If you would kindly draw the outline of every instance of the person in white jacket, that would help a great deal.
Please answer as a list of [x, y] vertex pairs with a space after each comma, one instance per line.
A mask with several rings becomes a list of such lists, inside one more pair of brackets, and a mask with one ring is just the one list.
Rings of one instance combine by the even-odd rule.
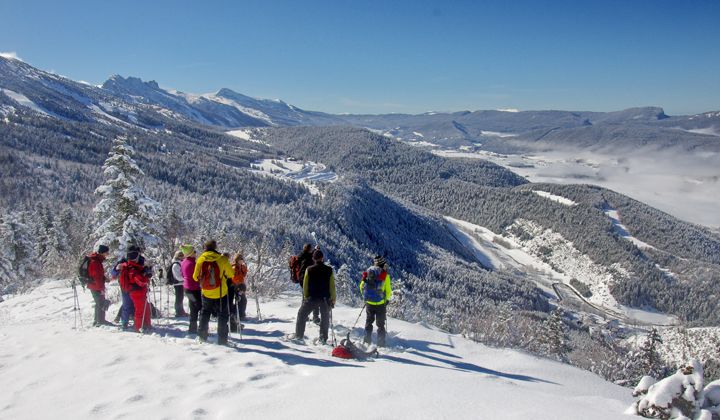
[[173, 283], [175, 294], [175, 317], [183, 317], [189, 315], [184, 311], [183, 301], [184, 297], [183, 278], [181, 267], [181, 262], [184, 258], [182, 251], [177, 251], [174, 256], [171, 268], [172, 272]]

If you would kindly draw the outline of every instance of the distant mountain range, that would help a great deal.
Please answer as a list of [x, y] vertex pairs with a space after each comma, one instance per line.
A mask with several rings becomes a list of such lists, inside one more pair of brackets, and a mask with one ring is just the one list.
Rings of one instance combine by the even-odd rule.
[[99, 87], [77, 82], [37, 69], [22, 61], [0, 57], [0, 113], [6, 114], [13, 108], [22, 107], [58, 118], [79, 121], [104, 121], [109, 124], [129, 124], [147, 128], [156, 128], [168, 121], [199, 124], [225, 130], [248, 127], [299, 126], [333, 126], [346, 125], [367, 128], [400, 140], [444, 147], [478, 147], [498, 151], [510, 148], [558, 145], [598, 149], [646, 146], [658, 149], [678, 147], [688, 150], [706, 149], [720, 152], [720, 111], [688, 116], [667, 116], [662, 108], [652, 107], [633, 108], [615, 112], [533, 111], [515, 112], [492, 110], [445, 113], [362, 115], [337, 115], [304, 110], [279, 100], [257, 99], [224, 88], [213, 94], [196, 95], [161, 88], [157, 82], [113, 75]]

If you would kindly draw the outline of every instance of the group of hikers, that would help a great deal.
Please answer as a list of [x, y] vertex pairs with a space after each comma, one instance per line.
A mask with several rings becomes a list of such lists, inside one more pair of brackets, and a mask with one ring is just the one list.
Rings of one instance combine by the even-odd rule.
[[[193, 245], [183, 245], [175, 254], [166, 274], [167, 282], [175, 291], [175, 317], [189, 317], [188, 334], [197, 336], [200, 341], [207, 341], [211, 316], [217, 316], [217, 344], [227, 345], [229, 332], [236, 332], [243, 327], [241, 321], [246, 318], [247, 297], [245, 280], [248, 269], [241, 252], [231, 257], [226, 253], [219, 253], [216, 240], [205, 241], [203, 252], [198, 257]], [[106, 283], [117, 279], [120, 286], [122, 303], [116, 322], [120, 321], [122, 330], [128, 330], [132, 318], [134, 331], [145, 333], [152, 331], [151, 315], [154, 309], [147, 298], [152, 275], [152, 267], [146, 265], [142, 250], [136, 246], [129, 246], [124, 257], [115, 263], [107, 277], [104, 263], [111, 252], [107, 245], [99, 245], [94, 252], [85, 258], [81, 270], [85, 267], [88, 288], [91, 292], [95, 303], [93, 326], [117, 325], [105, 319], [110, 302], [105, 296]], [[333, 309], [337, 298], [333, 268], [324, 263], [324, 255], [320, 248], [305, 244], [301, 252], [290, 259], [291, 280], [302, 287], [303, 299], [299, 309], [293, 339], [303, 340], [307, 322], [312, 312], [314, 322], [320, 326], [319, 342], [326, 344]], [[365, 302], [366, 317], [364, 342], [371, 345], [373, 324], [377, 324], [377, 346], [386, 346], [386, 321], [387, 305], [391, 302], [392, 292], [387, 262], [383, 256], [376, 256], [371, 267], [364, 271], [359, 282], [359, 290]], [[189, 313], [185, 311], [183, 301], [187, 297]]]

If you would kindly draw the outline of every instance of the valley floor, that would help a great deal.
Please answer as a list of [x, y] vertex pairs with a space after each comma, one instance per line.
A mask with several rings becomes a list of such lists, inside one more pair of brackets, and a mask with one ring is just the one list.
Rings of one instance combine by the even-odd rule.
[[[247, 320], [243, 337], [230, 333], [236, 348], [199, 343], [185, 336], [187, 318], [155, 320], [156, 334], [140, 335], [109, 327], [91, 328], [92, 302], [89, 292], [79, 293], [85, 329], [74, 330], [73, 293], [64, 281], [50, 280], [30, 293], [10, 298], [0, 304], [0, 418], [13, 419], [134, 419], [238, 418], [347, 419], [600, 419], [629, 418], [621, 413], [631, 404], [630, 390], [608, 383], [595, 375], [570, 366], [507, 349], [493, 349], [427, 326], [389, 319], [389, 346], [377, 360], [360, 361], [332, 358], [330, 346], [302, 345], [282, 340], [293, 331], [300, 292], [261, 305], [263, 321]], [[335, 331], [339, 340], [354, 323], [360, 309], [341, 306], [334, 310]], [[319, 328], [310, 323], [307, 329], [308, 342], [317, 337]], [[249, 316], [256, 313], [252, 299], [248, 306]], [[117, 309], [114, 304], [107, 313], [110, 319]], [[357, 327], [351, 334], [357, 338], [362, 332]], [[211, 324], [211, 343], [215, 326]]]

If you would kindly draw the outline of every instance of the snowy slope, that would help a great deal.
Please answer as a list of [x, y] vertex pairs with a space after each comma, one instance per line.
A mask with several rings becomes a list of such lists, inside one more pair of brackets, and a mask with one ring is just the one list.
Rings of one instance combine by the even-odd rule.
[[[31, 293], [0, 302], [0, 390], [0, 418], [15, 419], [213, 418], [312, 419], [336, 418], [439, 419], [599, 419], [628, 418], [620, 413], [632, 402], [629, 390], [606, 382], [589, 372], [510, 350], [489, 348], [433, 328], [389, 319], [390, 349], [377, 361], [347, 361], [330, 357], [330, 347], [305, 346], [282, 341], [281, 337], [292, 331], [299, 298], [297, 293], [262, 305], [265, 321], [247, 321], [242, 343], [234, 333], [230, 340], [238, 343], [237, 349], [198, 343], [184, 336], [186, 320], [156, 320], [158, 333], [147, 337], [110, 328], [73, 330], [72, 291], [62, 281], [48, 281]], [[359, 311], [355, 308], [339, 307], [334, 312], [335, 329], [339, 335], [352, 325]], [[89, 292], [79, 294], [85, 326], [90, 323], [91, 306]], [[310, 325], [306, 334], [311, 338], [317, 337], [317, 327]]]

